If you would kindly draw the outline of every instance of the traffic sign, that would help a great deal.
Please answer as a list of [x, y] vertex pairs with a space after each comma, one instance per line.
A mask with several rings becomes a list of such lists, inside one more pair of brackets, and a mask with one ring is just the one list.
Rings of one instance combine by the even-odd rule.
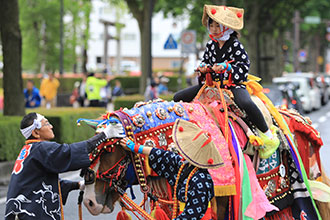
[[196, 49], [196, 31], [192, 30], [186, 30], [181, 33], [181, 43], [182, 53], [195, 53]]
[[299, 49], [298, 56], [298, 60], [301, 62], [306, 62], [307, 60], [307, 52], [305, 50], [301, 49], [300, 51]]
[[173, 37], [172, 34], [170, 34], [167, 40], [164, 45], [164, 49], [177, 49], [177, 43]]
[[316, 16], [307, 16], [304, 18], [304, 22], [310, 24], [320, 24], [321, 22], [321, 18]]

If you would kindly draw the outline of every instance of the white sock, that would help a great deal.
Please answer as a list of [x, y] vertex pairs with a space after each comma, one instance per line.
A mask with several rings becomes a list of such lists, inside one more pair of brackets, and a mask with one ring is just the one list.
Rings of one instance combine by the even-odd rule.
[[270, 139], [273, 138], [273, 135], [270, 129], [269, 129], [263, 134], [267, 135]]

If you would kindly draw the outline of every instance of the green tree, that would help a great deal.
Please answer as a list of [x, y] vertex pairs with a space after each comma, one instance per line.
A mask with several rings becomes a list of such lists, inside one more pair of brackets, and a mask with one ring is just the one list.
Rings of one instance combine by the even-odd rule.
[[22, 45], [21, 34], [19, 24], [19, 11], [18, 4], [17, 0], [8, 1], [6, 0], [0, 0], [0, 28], [2, 44], [3, 52], [3, 56], [4, 66], [3, 70], [4, 104], [4, 115], [25, 115], [23, 89], [21, 73], [21, 55]]
[[[60, 40], [60, 2], [56, 0], [42, 1], [44, 0], [20, 0], [21, 14], [21, 22], [23, 41], [23, 69], [32, 71], [33, 72], [45, 72], [49, 71], [53, 72], [59, 69], [59, 58], [60, 48], [59, 44]], [[88, 30], [89, 26], [84, 25], [87, 19], [89, 23], [89, 15], [91, 8], [91, 4], [89, 0], [80, 0], [74, 1], [64, 0], [64, 13], [65, 17], [64, 30], [64, 69], [67, 71], [77, 72], [77, 61], [79, 59], [76, 51], [77, 47], [87, 48], [86, 42], [89, 35], [85, 33], [86, 29]]]
[[[205, 46], [205, 42], [208, 38], [206, 29], [202, 26], [201, 21], [204, 4], [224, 5], [244, 8], [244, 29], [240, 32], [241, 36], [241, 40], [247, 49], [251, 62], [250, 73], [263, 77], [263, 81], [269, 82], [273, 76], [280, 75], [284, 69], [284, 54], [282, 50], [282, 45], [292, 42], [292, 34], [286, 37], [287, 33], [291, 33], [293, 29], [293, 25], [292, 20], [295, 10], [300, 10], [303, 17], [316, 11], [321, 14], [323, 19], [329, 17], [329, 1], [325, 0], [318, 1], [314, 0], [292, 0], [286, 1], [282, 0], [278, 1], [249, 0], [205, 1], [192, 0], [190, 4], [193, 6], [189, 8], [190, 20], [189, 29], [193, 29], [197, 31], [197, 38], [199, 42], [198, 49], [203, 50]], [[321, 30], [326, 30], [318, 25], [314, 29], [316, 35]], [[310, 28], [306, 33], [315, 41], [314, 35]], [[301, 38], [308, 39], [302, 32]], [[290, 47], [287, 53], [293, 49]], [[308, 44], [313, 45], [310, 41]]]
[[[141, 65], [142, 75], [140, 79], [140, 87], [139, 91], [142, 95], [147, 84], [148, 73], [150, 73], [152, 64], [150, 59], [151, 55], [151, 27], [150, 25], [154, 11], [158, 12], [161, 10], [165, 12], [165, 14], [170, 13], [177, 15], [182, 14], [183, 10], [187, 5], [188, 0], [182, 0], [180, 1], [172, 0], [125, 0], [130, 11], [133, 15], [133, 17], [137, 20], [140, 32], [141, 58]], [[110, 3], [114, 4], [118, 4], [121, 0], [111, 0]]]

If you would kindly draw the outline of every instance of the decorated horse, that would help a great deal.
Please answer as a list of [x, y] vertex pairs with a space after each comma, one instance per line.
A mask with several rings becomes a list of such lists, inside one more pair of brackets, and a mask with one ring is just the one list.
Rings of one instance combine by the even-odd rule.
[[[322, 178], [321, 164], [319, 154], [319, 149], [323, 144], [318, 132], [312, 128], [310, 121], [292, 110], [278, 110], [262, 92], [262, 87], [255, 81], [251, 80], [246, 84], [253, 100], [262, 111], [268, 125], [275, 125], [278, 129], [277, 134], [280, 141], [279, 147], [275, 149], [268, 149], [264, 147], [255, 127], [249, 120], [247, 115], [234, 103], [232, 95], [229, 91], [223, 90], [219, 82], [205, 83], [192, 103], [156, 100], [148, 102], [139, 102], [131, 109], [124, 109], [113, 112], [109, 112], [97, 120], [80, 119], [78, 122], [84, 121], [99, 132], [110, 123], [122, 123], [127, 136], [136, 143], [171, 151], [175, 151], [172, 132], [174, 123], [178, 119], [194, 122], [201, 128], [206, 131], [217, 147], [224, 162], [224, 166], [210, 171], [214, 184], [215, 199], [212, 200], [212, 210], [217, 213], [214, 219], [318, 219], [329, 215], [327, 185], [321, 183], [327, 178]], [[90, 154], [91, 166], [84, 173], [86, 188], [83, 202], [91, 214], [109, 213], [114, 210], [114, 205], [118, 200], [123, 207], [135, 213], [143, 219], [160, 219], [160, 210], [164, 210], [168, 218], [172, 218], [173, 207], [177, 207], [173, 201], [173, 190], [165, 180], [152, 171], [148, 164], [148, 157], [126, 151], [119, 145], [119, 139], [111, 139], [101, 145]], [[134, 203], [134, 195], [131, 186], [139, 184], [144, 197], [142, 203], [138, 205]], [[269, 155], [269, 158], [262, 159], [258, 156], [260, 151]], [[131, 187], [131, 198], [124, 192]], [[124, 211], [120, 211], [119, 216], [126, 215]]]

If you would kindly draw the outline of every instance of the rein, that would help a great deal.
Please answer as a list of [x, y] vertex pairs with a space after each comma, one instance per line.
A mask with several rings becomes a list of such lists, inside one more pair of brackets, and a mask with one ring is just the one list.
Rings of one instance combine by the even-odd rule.
[[126, 188], [127, 182], [125, 179], [124, 181], [122, 180], [124, 177], [126, 173], [129, 163], [131, 163], [130, 157], [128, 155], [124, 155], [116, 164], [106, 171], [105, 172], [101, 172], [98, 170], [96, 175], [96, 179], [99, 179], [105, 182], [109, 183], [110, 190], [111, 189], [116, 188], [116, 186], [119, 186], [124, 185]]

